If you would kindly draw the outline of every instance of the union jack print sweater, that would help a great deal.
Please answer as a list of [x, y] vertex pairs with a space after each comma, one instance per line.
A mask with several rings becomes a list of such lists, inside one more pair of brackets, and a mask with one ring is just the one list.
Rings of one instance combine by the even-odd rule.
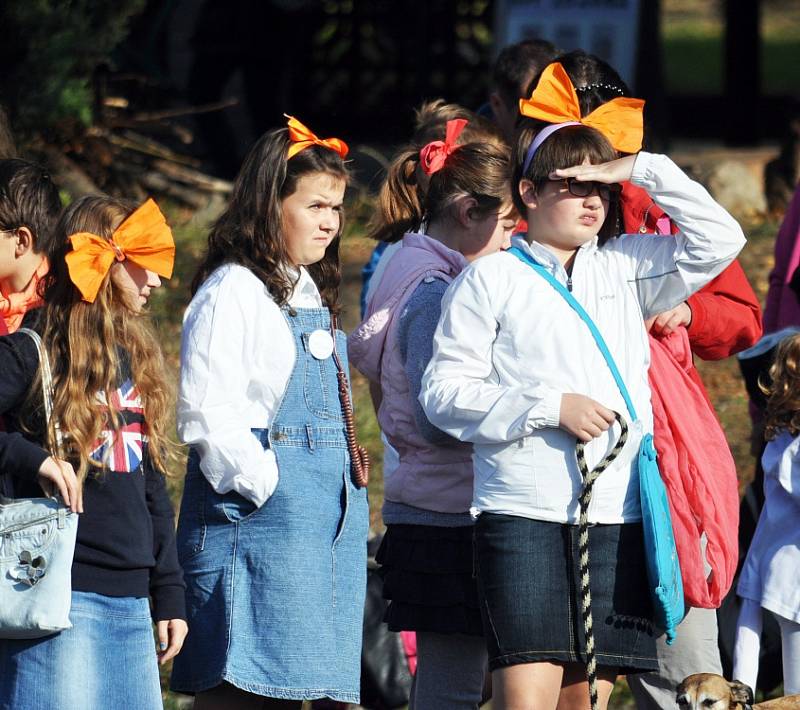
[[[84, 513], [80, 516], [72, 575], [73, 589], [118, 597], [152, 597], [154, 620], [185, 618], [184, 583], [176, 552], [173, 510], [162, 474], [154, 468], [147, 453], [146, 421], [137, 389], [131, 379], [129, 366], [123, 356], [120, 370], [119, 387], [109, 395], [100, 395], [105, 402], [110, 399], [120, 413], [122, 426], [118, 436], [110, 428], [103, 432], [92, 453], [92, 459], [106, 466], [89, 475], [84, 485]], [[0, 337], [0, 414], [5, 416], [7, 432], [0, 431], [0, 472], [11, 476], [0, 476], [17, 497], [43, 495], [36, 481], [39, 468], [49, 454], [41, 445], [44, 438], [42, 433], [31, 434], [22, 428], [19, 415], [38, 368], [38, 354], [33, 340], [23, 332]], [[26, 315], [23, 326], [38, 329], [38, 309]], [[30, 430], [44, 432], [43, 422], [28, 422]]]

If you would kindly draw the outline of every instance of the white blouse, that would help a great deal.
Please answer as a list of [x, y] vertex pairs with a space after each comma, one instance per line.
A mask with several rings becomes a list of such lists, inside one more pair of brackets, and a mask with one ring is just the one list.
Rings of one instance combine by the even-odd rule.
[[[263, 448], [250, 429], [270, 427], [294, 367], [296, 352], [291, 332], [285, 318], [262, 282], [246, 267], [228, 263], [216, 269], [200, 287], [185, 312], [182, 335], [180, 381], [177, 408], [177, 429], [180, 440], [199, 449], [201, 470], [216, 492], [223, 493], [234, 490], [260, 506], [271, 496], [277, 484], [279, 472], [274, 452]], [[321, 295], [306, 269], [301, 268], [299, 280], [289, 300], [289, 305], [299, 308], [318, 308], [322, 306]]]

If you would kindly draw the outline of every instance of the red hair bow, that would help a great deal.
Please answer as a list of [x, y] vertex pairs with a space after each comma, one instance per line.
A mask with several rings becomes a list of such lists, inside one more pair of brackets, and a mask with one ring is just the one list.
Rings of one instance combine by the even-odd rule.
[[446, 127], [445, 141], [433, 141], [421, 149], [420, 154], [421, 167], [426, 174], [430, 175], [442, 169], [448, 156], [452, 154], [458, 147], [455, 143], [468, 122], [466, 119], [455, 119], [447, 122]]

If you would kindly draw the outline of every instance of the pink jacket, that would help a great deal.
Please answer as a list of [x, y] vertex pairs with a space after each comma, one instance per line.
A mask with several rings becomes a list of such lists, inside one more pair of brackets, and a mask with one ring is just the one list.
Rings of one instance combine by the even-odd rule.
[[800, 325], [800, 303], [789, 285], [794, 272], [800, 264], [800, 186], [798, 186], [782, 223], [776, 239], [774, 251], [774, 267], [769, 277], [769, 288], [764, 315], [764, 333], [775, 332], [792, 325]]
[[423, 279], [433, 276], [451, 282], [467, 264], [463, 256], [431, 238], [421, 234], [409, 233], [404, 236], [402, 248], [392, 257], [370, 301], [365, 319], [348, 338], [349, 361], [371, 381], [381, 384], [382, 399], [378, 411], [378, 421], [382, 430], [399, 455], [399, 467], [384, 481], [384, 493], [387, 500], [437, 512], [460, 513], [469, 510], [472, 497], [473, 474], [470, 444], [457, 442], [444, 446], [431, 444], [420, 434], [414, 417], [410, 389], [397, 342], [398, 321], [405, 304]]
[[[724, 433], [703, 388], [694, 381], [690, 373], [693, 368], [689, 339], [685, 328], [679, 328], [666, 337], [651, 340], [650, 376], [656, 445], [662, 477], [667, 488], [677, 549], [687, 604], [693, 607], [718, 608], [730, 588], [738, 561], [738, 529], [739, 503], [736, 467]], [[713, 572], [707, 577], [701, 549], [701, 537], [704, 533], [707, 540], [705, 559]]]

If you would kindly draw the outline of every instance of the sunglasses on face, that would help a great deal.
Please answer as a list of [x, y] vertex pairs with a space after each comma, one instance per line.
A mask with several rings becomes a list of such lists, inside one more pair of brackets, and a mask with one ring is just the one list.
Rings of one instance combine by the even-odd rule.
[[549, 180], [550, 182], [563, 183], [570, 194], [576, 197], [586, 197], [590, 195], [596, 190], [600, 198], [608, 201], [615, 200], [621, 192], [621, 186], [616, 183], [609, 184], [595, 181], [580, 181], [573, 177], [561, 178], [553, 180]]

